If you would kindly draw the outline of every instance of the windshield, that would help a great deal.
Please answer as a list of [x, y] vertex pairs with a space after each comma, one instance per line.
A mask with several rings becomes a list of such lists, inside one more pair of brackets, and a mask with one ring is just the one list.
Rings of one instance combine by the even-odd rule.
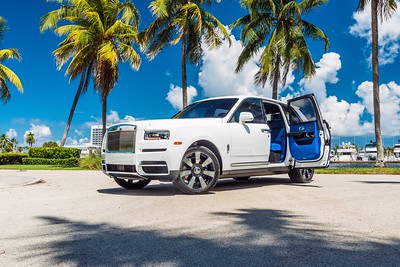
[[238, 100], [237, 98], [229, 98], [225, 99], [220, 99], [208, 100], [194, 103], [188, 106], [171, 118], [177, 119], [180, 118], [221, 118], [225, 117], [234, 105]]

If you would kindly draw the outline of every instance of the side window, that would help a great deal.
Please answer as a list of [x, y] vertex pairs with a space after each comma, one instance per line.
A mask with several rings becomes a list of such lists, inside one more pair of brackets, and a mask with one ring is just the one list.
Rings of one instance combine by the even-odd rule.
[[277, 104], [275, 104], [264, 102], [265, 116], [266, 116], [267, 124], [269, 124], [275, 122], [280, 122], [283, 126], [283, 119], [282, 114]]
[[254, 120], [248, 123], [265, 123], [265, 119], [263, 109], [261, 105], [261, 100], [257, 99], [245, 99], [238, 108], [233, 115], [233, 116], [230, 121], [231, 122], [239, 122], [239, 117], [241, 112], [249, 112], [253, 114], [254, 118]]
[[290, 123], [293, 124], [297, 124], [305, 122], [316, 121], [316, 117], [315, 108], [310, 98], [303, 98], [298, 100], [297, 100], [290, 103]]

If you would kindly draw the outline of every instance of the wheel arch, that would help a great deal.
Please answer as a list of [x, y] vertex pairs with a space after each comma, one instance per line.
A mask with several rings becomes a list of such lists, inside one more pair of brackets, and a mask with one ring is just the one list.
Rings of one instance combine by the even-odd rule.
[[209, 149], [214, 153], [217, 158], [219, 162], [220, 168], [219, 174], [222, 174], [223, 167], [223, 163], [221, 155], [217, 147], [211, 142], [207, 140], [198, 140], [190, 145], [188, 149], [194, 147], [201, 146], [205, 147]]

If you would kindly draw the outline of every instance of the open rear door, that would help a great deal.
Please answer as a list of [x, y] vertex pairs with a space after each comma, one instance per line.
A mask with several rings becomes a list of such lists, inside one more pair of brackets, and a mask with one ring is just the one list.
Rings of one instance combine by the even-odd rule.
[[329, 126], [327, 122], [323, 120], [319, 107], [313, 94], [311, 94], [289, 100], [288, 102], [289, 114], [290, 131], [288, 134], [290, 153], [295, 160], [294, 168], [321, 168], [328, 167], [330, 158], [331, 136]]

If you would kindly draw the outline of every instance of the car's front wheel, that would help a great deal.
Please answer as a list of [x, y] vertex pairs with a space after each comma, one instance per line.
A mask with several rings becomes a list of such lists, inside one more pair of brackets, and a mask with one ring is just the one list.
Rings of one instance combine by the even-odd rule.
[[120, 186], [126, 189], [131, 189], [129, 190], [136, 189], [141, 189], [148, 185], [150, 182], [150, 180], [138, 180], [126, 179], [122, 179], [114, 177], [115, 182]]
[[179, 190], [187, 194], [198, 194], [205, 193], [212, 189], [218, 181], [220, 165], [218, 160], [214, 153], [209, 149], [205, 147], [199, 146], [201, 147], [193, 147], [188, 149], [184, 155], [182, 159], [180, 168], [179, 177], [172, 182]]
[[289, 172], [289, 176], [292, 182], [297, 183], [309, 183], [311, 182], [314, 175], [314, 169], [294, 169]]

